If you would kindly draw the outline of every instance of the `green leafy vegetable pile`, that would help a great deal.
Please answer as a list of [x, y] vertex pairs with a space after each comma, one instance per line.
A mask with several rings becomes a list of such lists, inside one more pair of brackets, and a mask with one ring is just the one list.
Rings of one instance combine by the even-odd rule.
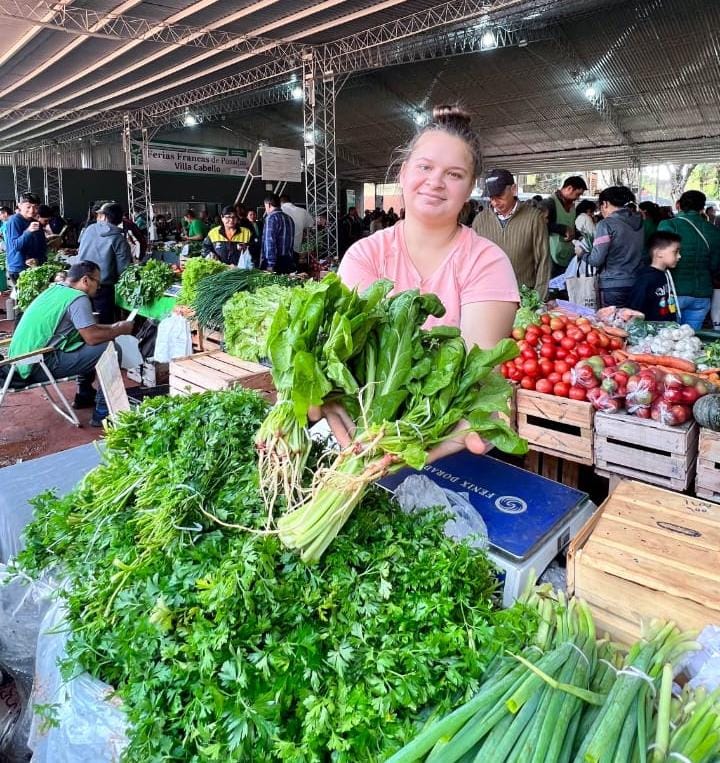
[[[420, 470], [425, 464], [427, 452], [449, 438], [473, 432], [506, 452], [525, 453], [528, 446], [496, 413], [507, 412], [511, 387], [493, 368], [517, 355], [517, 345], [508, 338], [487, 352], [475, 346], [468, 351], [457, 327], [421, 328], [429, 316], [442, 316], [445, 310], [437, 296], [410, 289], [387, 299], [392, 283], [378, 280], [361, 295], [349, 289], [332, 273], [322, 280], [291, 291], [290, 301], [278, 306], [267, 341], [279, 403], [271, 410], [258, 435], [262, 486], [270, 510], [279, 492], [283, 492], [288, 510], [277, 522], [281, 538], [289, 547], [301, 550], [305, 561], [317, 560], [328, 547], [372, 482], [407, 465]], [[329, 467], [318, 470], [310, 496], [302, 497], [302, 474], [310, 443], [306, 428], [309, 408], [331, 402], [340, 403], [356, 426], [351, 440]]]
[[520, 307], [516, 314], [513, 325], [517, 328], [525, 328], [529, 325], [538, 323], [540, 312], [544, 304], [540, 296], [537, 291], [523, 284], [520, 287], [520, 296], [521, 294]]
[[267, 358], [267, 339], [272, 321], [281, 304], [286, 303], [290, 298], [291, 290], [282, 285], [271, 285], [252, 291], [241, 291], [234, 294], [225, 304], [222, 311], [225, 328], [224, 337], [226, 349], [229, 354], [250, 361], [259, 361]]
[[116, 295], [132, 308], [139, 308], [151, 304], [161, 297], [165, 290], [173, 283], [174, 275], [170, 266], [158, 260], [151, 259], [144, 265], [131, 265], [123, 272], [115, 288]]
[[27, 309], [34, 299], [52, 283], [57, 273], [61, 272], [65, 269], [62, 265], [48, 262], [40, 266], [29, 268], [21, 272], [18, 279], [17, 288], [17, 307], [22, 313]]
[[405, 516], [383, 491], [371, 492], [320, 565], [306, 566], [272, 535], [235, 530], [218, 523], [262, 526], [265, 513], [259, 497], [253, 437], [267, 407], [252, 391], [234, 391], [150, 400], [108, 432], [102, 464], [68, 497], [39, 496], [19, 564], [32, 575], [50, 567], [69, 577], [69, 673], [76, 674], [79, 665], [117, 688], [131, 724], [124, 761], [323, 761], [358, 763], [382, 760], [414, 736], [421, 718], [433, 711], [441, 714], [476, 691], [486, 666], [504, 649], [521, 649], [535, 625], [524, 609], [494, 612], [490, 600], [495, 578], [485, 555], [443, 536], [444, 517], [433, 512]]
[[223, 308], [227, 301], [236, 293], [242, 291], [251, 292], [272, 285], [289, 287], [300, 285], [304, 282], [298, 278], [256, 270], [249, 270], [232, 268], [208, 277], [198, 284], [195, 300], [193, 304], [198, 322], [203, 326], [213, 329], [222, 329], [224, 324], [223, 313]]
[[179, 304], [193, 307], [196, 298], [198, 285], [203, 280], [208, 277], [228, 270], [228, 267], [223, 263], [217, 260], [209, 259], [202, 257], [196, 257], [187, 260], [182, 275], [182, 286], [177, 298]]

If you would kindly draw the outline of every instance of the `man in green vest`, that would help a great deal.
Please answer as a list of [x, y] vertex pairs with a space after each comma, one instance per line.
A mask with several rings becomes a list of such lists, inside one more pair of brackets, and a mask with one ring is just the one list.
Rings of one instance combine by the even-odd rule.
[[573, 241], [576, 235], [575, 224], [575, 203], [587, 189], [587, 184], [581, 176], [570, 176], [564, 181], [563, 186], [542, 203], [548, 214], [548, 228], [550, 243], [550, 254], [552, 262], [551, 279], [563, 273], [574, 255]]
[[[123, 321], [111, 324], [98, 324], [93, 314], [91, 300], [100, 285], [100, 269], [96, 263], [88, 260], [76, 263], [70, 268], [65, 282], [51, 285], [33, 301], [23, 315], [13, 336], [8, 353], [9, 358], [25, 354], [44, 347], [53, 346], [55, 351], [47, 355], [45, 361], [52, 374], [57, 378], [78, 375], [79, 380], [73, 408], [95, 407], [90, 426], [100, 427], [108, 411], [101, 388], [96, 392], [93, 386], [96, 364], [110, 341], [123, 334], [131, 334], [133, 327], [133, 321]], [[16, 372], [29, 384], [46, 380], [42, 370], [35, 365], [20, 365]]]

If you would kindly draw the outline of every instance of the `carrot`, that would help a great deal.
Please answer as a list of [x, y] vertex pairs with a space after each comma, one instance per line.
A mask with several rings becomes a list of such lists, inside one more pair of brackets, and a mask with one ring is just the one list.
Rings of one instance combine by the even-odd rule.
[[620, 363], [628, 359], [628, 354], [626, 351], [618, 349], [619, 350], [613, 350], [611, 354], [614, 359], [619, 363]]
[[600, 330], [609, 336], [624, 339], [628, 337], [628, 332], [623, 329], [617, 327], [609, 326], [603, 326]]
[[645, 354], [629, 354], [627, 359], [635, 362], [658, 366], [658, 365], [665, 366], [675, 371], [694, 373], [697, 368], [693, 362], [674, 357], [675, 356]]
[[717, 368], [708, 368], [698, 372], [700, 376], [712, 375], [716, 375], [720, 374], [720, 367], [715, 367]]

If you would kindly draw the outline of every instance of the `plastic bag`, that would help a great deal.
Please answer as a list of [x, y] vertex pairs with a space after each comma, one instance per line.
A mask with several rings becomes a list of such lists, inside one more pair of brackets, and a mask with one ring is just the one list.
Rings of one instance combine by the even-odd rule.
[[36, 679], [32, 697], [33, 705], [44, 706], [52, 716], [52, 723], [43, 715], [34, 713], [30, 732], [29, 745], [33, 752], [33, 763], [113, 763], [119, 759], [128, 742], [126, 734], [127, 719], [118, 699], [113, 696], [113, 688], [84, 672], [66, 681], [60, 675], [58, 662], [67, 658], [66, 645], [68, 635], [66, 626], [64, 605], [59, 601], [54, 603], [43, 620], [37, 645]]
[[247, 270], [253, 270], [253, 265], [252, 258], [248, 251], [245, 251], [241, 254], [240, 254], [237, 266], [238, 269]]
[[445, 523], [444, 529], [445, 535], [458, 541], [469, 538], [468, 543], [474, 548], [485, 550], [489, 547], [489, 539], [486, 525], [480, 514], [470, 502], [467, 495], [441, 488], [437, 483], [423, 475], [410, 475], [396, 488], [394, 496], [405, 513], [413, 513], [434, 507], [442, 507], [454, 516]]
[[593, 406], [597, 410], [606, 413], [616, 413], [621, 409], [622, 405], [621, 398], [612, 395], [600, 387], [595, 387], [587, 391], [587, 399]]
[[651, 418], [667, 426], [675, 426], [680, 425], [692, 419], [692, 407], [686, 404], [678, 403], [670, 403], [665, 400], [661, 399], [654, 402], [651, 408]]
[[714, 289], [711, 304], [711, 317], [713, 330], [718, 331], [720, 330], [720, 289]]
[[701, 632], [696, 640], [700, 647], [699, 651], [689, 652], [677, 667], [690, 679], [688, 683], [691, 688], [704, 687], [710, 692], [720, 689], [720, 627], [713, 625], [708, 625]]
[[173, 314], [161, 321], [158, 327], [154, 351], [154, 359], [159, 362], [168, 362], [175, 358], [189, 356], [192, 352], [192, 341], [189, 323], [182, 315]]
[[[662, 376], [661, 372], [656, 373], [647, 368], [638, 374], [630, 376], [627, 383], [626, 406], [629, 413], [634, 414], [641, 409], [645, 409], [649, 410], [653, 403], [661, 396], [663, 391]], [[640, 417], [647, 418], [649, 417], [640, 413]]]

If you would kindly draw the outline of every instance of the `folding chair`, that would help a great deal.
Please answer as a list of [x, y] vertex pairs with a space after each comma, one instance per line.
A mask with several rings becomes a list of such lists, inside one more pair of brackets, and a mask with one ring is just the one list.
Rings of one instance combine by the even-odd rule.
[[[54, 351], [54, 347], [44, 347], [29, 353], [6, 359], [0, 359], [0, 374], [6, 369], [6, 374], [0, 394], [0, 406], [2, 406], [7, 393], [24, 391], [37, 388], [41, 389], [43, 395], [57, 412], [64, 418], [76, 427], [80, 427], [81, 425], [74, 410], [62, 392], [58, 385], [68, 381], [76, 381], [79, 377], [76, 375], [56, 380], [45, 362], [45, 356]], [[46, 381], [25, 384], [18, 373], [16, 377], [17, 365], [34, 364], [37, 363], [47, 377]], [[0, 349], [9, 346], [11, 338], [0, 340]], [[50, 387], [55, 391], [56, 399], [51, 396]]]

